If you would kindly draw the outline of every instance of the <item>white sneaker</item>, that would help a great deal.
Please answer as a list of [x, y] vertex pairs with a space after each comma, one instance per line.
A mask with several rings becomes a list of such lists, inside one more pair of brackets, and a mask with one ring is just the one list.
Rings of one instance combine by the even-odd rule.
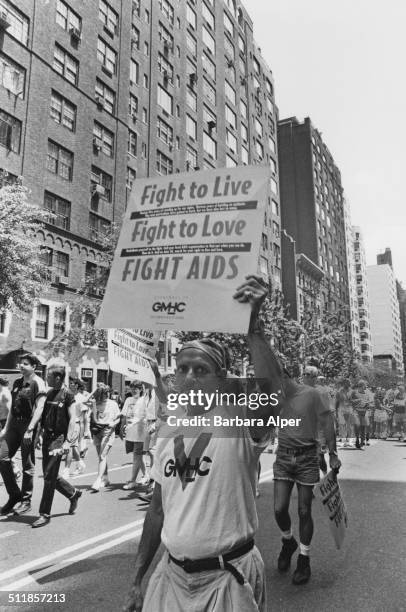
[[137, 484], [143, 485], [147, 485], [149, 484], [151, 479], [149, 477], [145, 476], [138, 481], [137, 480]]
[[86, 464], [82, 461], [84, 460], [80, 460], [77, 465], [77, 467], [75, 471], [80, 474], [83, 473], [86, 467]]

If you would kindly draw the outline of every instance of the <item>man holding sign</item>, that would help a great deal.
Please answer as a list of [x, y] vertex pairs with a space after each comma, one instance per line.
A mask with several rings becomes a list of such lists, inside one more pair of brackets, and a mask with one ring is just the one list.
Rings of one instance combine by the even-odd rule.
[[[270, 172], [265, 166], [220, 169], [135, 180], [97, 325], [103, 328], [132, 328], [135, 312], [137, 324], [143, 329], [170, 330], [220, 331], [226, 333], [244, 333], [248, 326], [249, 315], [241, 304], [231, 300], [234, 290], [257, 265]], [[226, 309], [218, 309], [218, 303], [229, 300], [230, 307]]]
[[[330, 456], [330, 467], [338, 473], [341, 463], [337, 455], [333, 415], [328, 404], [318, 390], [311, 385], [296, 383], [286, 372], [283, 383], [284, 398], [281, 404], [281, 417], [293, 420], [300, 420], [300, 426], [284, 427], [279, 430], [277, 455], [274, 465], [274, 506], [275, 518], [282, 534], [282, 547], [278, 560], [278, 570], [283, 573], [289, 570], [292, 557], [299, 545], [293, 535], [289, 510], [290, 497], [295, 483], [298, 491], [299, 534], [300, 538], [297, 566], [292, 579], [293, 584], [300, 585], [309, 581], [311, 573], [309, 556], [310, 546], [313, 534], [313, 521], [311, 511], [313, 495], [313, 488], [319, 481], [319, 454], [318, 433], [320, 428], [323, 432]], [[312, 374], [310, 365], [305, 373], [308, 381]]]
[[[259, 457], [268, 444], [271, 428], [267, 425], [269, 417], [275, 416], [277, 409], [269, 400], [256, 410], [231, 404], [210, 406], [204, 403], [196, 405], [190, 402], [178, 415], [183, 415], [180, 425], [170, 426], [170, 417], [160, 431], [152, 474], [156, 484], [144, 526], [135, 566], [134, 583], [125, 607], [125, 611], [178, 612], [193, 609], [214, 612], [254, 612], [266, 610], [264, 565], [259, 552], [253, 543], [258, 523], [255, 504], [256, 483]], [[184, 344], [178, 354], [175, 386], [179, 393], [179, 402], [183, 394], [230, 391], [237, 379], [227, 379], [225, 349], [209, 337]], [[267, 293], [258, 277], [249, 275], [233, 296], [242, 305], [249, 301], [252, 309], [248, 340], [256, 374], [268, 386], [266, 391], [279, 391], [281, 379], [281, 368], [263, 334], [257, 318], [260, 305]], [[162, 541], [166, 550], [149, 583], [144, 603], [140, 584]], [[226, 432], [227, 426], [215, 428], [213, 422], [222, 415], [247, 417], [242, 425]], [[192, 419], [201, 420], [203, 426], [191, 427]]]

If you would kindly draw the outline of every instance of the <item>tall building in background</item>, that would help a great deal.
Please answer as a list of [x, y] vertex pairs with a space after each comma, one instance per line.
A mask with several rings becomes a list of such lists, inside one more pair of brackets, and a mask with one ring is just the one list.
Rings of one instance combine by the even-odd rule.
[[388, 263], [383, 263], [367, 267], [367, 276], [370, 306], [370, 324], [372, 340], [374, 362], [393, 369], [400, 375], [404, 375], [404, 370], [399, 305], [396, 288], [396, 281], [392, 267], [388, 258]]
[[370, 306], [368, 286], [366, 262], [365, 252], [361, 228], [354, 226], [352, 228], [352, 244], [353, 260], [355, 268], [356, 294], [357, 306], [359, 322], [360, 338], [360, 350], [362, 361], [368, 362], [372, 362], [373, 358], [373, 350], [370, 320]]
[[[53, 287], [24, 323], [3, 315], [0, 330], [0, 349], [2, 353], [21, 347], [40, 353], [53, 336], [69, 328], [69, 303], [84, 276], [92, 276], [101, 264], [100, 241], [113, 222], [121, 222], [134, 178], [252, 163], [268, 164], [271, 173], [259, 268], [264, 277], [270, 275], [277, 287], [281, 281], [280, 242], [280, 212], [276, 130], [277, 120], [273, 76], [253, 38], [253, 23], [245, 9], [234, 1], [200, 0], [196, 2], [125, 0], [57, 0], [50, 2], [43, 0], [0, 0], [0, 167], [8, 173], [8, 181], [21, 174], [34, 202], [56, 214], [42, 233], [45, 266], [49, 267]], [[105, 346], [87, 348], [73, 368], [91, 385], [107, 379], [108, 367]], [[84, 317], [83, 326], [92, 329], [92, 316]], [[103, 289], [95, 286], [95, 299], [101, 299]]]
[[405, 369], [405, 375], [406, 373], [406, 291], [398, 281], [396, 281], [397, 296], [399, 304], [400, 321], [401, 331], [402, 348], [403, 358], [403, 362]]
[[350, 300], [347, 273], [347, 260], [345, 236], [344, 198], [340, 172], [333, 159], [319, 132], [307, 117], [302, 124], [295, 118], [289, 118], [278, 122], [278, 149], [279, 159], [282, 220], [282, 226], [295, 242], [296, 252], [302, 254], [323, 271], [320, 294], [322, 310], [329, 312], [340, 312], [341, 319], [349, 330], [350, 326]]
[[349, 294], [349, 315], [351, 323], [351, 345], [357, 356], [361, 356], [360, 327], [357, 290], [356, 281], [354, 248], [352, 231], [350, 207], [348, 202], [344, 197], [345, 242], [346, 240], [347, 265], [348, 284]]
[[377, 254], [377, 263], [378, 265], [382, 265], [386, 264], [393, 268], [392, 259], [391, 249], [386, 247], [384, 252], [380, 254]]

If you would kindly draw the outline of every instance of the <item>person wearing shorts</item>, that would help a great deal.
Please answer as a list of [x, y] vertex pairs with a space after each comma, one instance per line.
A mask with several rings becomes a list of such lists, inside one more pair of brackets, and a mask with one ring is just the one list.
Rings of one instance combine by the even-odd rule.
[[313, 488], [319, 481], [319, 454], [318, 433], [321, 428], [330, 456], [330, 468], [338, 472], [341, 464], [337, 455], [334, 422], [334, 417], [329, 407], [316, 388], [306, 385], [297, 383], [285, 372], [283, 383], [284, 397], [281, 402], [281, 418], [298, 420], [297, 425], [280, 428], [276, 458], [273, 468], [274, 474], [274, 508], [275, 518], [282, 535], [282, 548], [278, 558], [278, 570], [282, 573], [289, 571], [292, 557], [298, 546], [293, 534], [289, 509], [290, 498], [295, 483], [298, 491], [299, 535], [299, 552], [296, 569], [292, 579], [293, 584], [298, 585], [306, 583], [311, 576], [309, 554], [313, 531], [313, 521], [311, 511], [313, 495]]
[[392, 419], [393, 434], [395, 437], [397, 436], [399, 440], [403, 440], [405, 436], [406, 405], [405, 387], [403, 385], [399, 385], [397, 393], [393, 401], [393, 421]]
[[95, 446], [99, 460], [98, 471], [98, 476], [90, 489], [97, 492], [103, 487], [109, 485], [107, 467], [107, 457], [114, 442], [115, 436], [115, 428], [120, 419], [120, 411], [117, 403], [109, 398], [109, 387], [102, 383], [98, 383], [98, 386], [93, 395], [95, 400], [92, 406], [92, 415], [90, 428], [93, 436], [93, 442]]
[[143, 458], [145, 440], [147, 435], [146, 414], [146, 405], [143, 386], [141, 382], [130, 382], [131, 397], [126, 398], [121, 415], [121, 425], [122, 437], [125, 437], [125, 445], [127, 453], [132, 453], [133, 457], [132, 473], [131, 478], [122, 488], [126, 490], [131, 490], [137, 488], [137, 477], [140, 471], [145, 477], [145, 466]]
[[[86, 399], [83, 393], [84, 387], [84, 383], [78, 378], [69, 378], [69, 387], [74, 396], [75, 400], [74, 406], [75, 412], [75, 429], [68, 454], [66, 458], [65, 467], [62, 475], [64, 479], [83, 473], [86, 466], [80, 455], [80, 451], [85, 435], [89, 435], [88, 414], [88, 407], [85, 403]], [[71, 474], [71, 467], [72, 461], [76, 462], [76, 470]]]

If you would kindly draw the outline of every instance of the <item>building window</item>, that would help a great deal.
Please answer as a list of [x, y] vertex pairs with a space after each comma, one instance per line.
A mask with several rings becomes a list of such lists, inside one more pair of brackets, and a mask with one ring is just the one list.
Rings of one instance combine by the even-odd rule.
[[21, 129], [22, 125], [21, 122], [4, 111], [0, 109], [0, 146], [5, 147], [9, 151], [19, 154], [20, 152]]
[[89, 213], [89, 238], [97, 242], [103, 237], [106, 236], [110, 229], [111, 225], [110, 221], [107, 220], [93, 213]]
[[203, 25], [202, 30], [202, 38], [204, 43], [208, 48], [213, 55], [215, 55], [215, 50], [216, 52], [215, 45], [215, 40], [214, 38], [209, 31], [206, 26]]
[[245, 124], [241, 123], [241, 130], [240, 128], [241, 133], [241, 137], [244, 142], [248, 142], [248, 130]]
[[224, 50], [227, 57], [232, 62], [234, 62], [235, 58], [235, 49], [233, 44], [226, 35], [224, 38]]
[[270, 150], [274, 153], [276, 152], [276, 148], [274, 139], [273, 138], [269, 136], [268, 138], [268, 142]]
[[0, 1], [0, 12], [6, 15], [7, 22], [11, 25], [7, 29], [7, 33], [16, 39], [24, 45], [27, 45], [28, 39], [29, 19], [15, 8], [11, 6], [8, 2]]
[[35, 328], [35, 338], [42, 339], [48, 339], [49, 319], [49, 313], [50, 309], [48, 305], [41, 304], [36, 307]]
[[116, 70], [117, 60], [117, 53], [108, 45], [100, 38], [98, 38], [97, 49], [97, 59], [102, 65], [111, 75], [115, 74]]
[[216, 78], [216, 67], [214, 63], [208, 56], [205, 52], [202, 55], [202, 61], [203, 71], [205, 71], [214, 81]]
[[164, 43], [168, 50], [173, 50], [174, 41], [173, 37], [170, 33], [163, 25], [160, 21], [159, 23], [159, 30], [158, 35], [160, 40]]
[[243, 118], [246, 119], [247, 119], [248, 115], [248, 111], [247, 104], [243, 101], [245, 100], [240, 99], [240, 112]]
[[237, 166], [237, 162], [229, 155], [227, 153], [226, 158], [226, 167], [231, 168], [231, 167], [235, 167]]
[[168, 146], [173, 144], [173, 129], [158, 116], [157, 123], [157, 137], [161, 139], [164, 143], [168, 145]]
[[169, 82], [173, 83], [173, 67], [171, 63], [160, 53], [158, 53], [158, 68], [160, 72], [164, 77]]
[[189, 107], [195, 112], [197, 111], [197, 97], [196, 93], [192, 91], [188, 86], [186, 89], [186, 102]]
[[164, 175], [172, 174], [173, 172], [173, 161], [161, 152], [158, 149], [157, 153], [156, 164], [156, 169], [159, 174]]
[[186, 161], [187, 169], [193, 168], [197, 167], [197, 153], [188, 143], [186, 146]]
[[189, 137], [190, 137], [194, 140], [196, 140], [197, 136], [197, 124], [195, 120], [187, 114], [186, 115], [186, 132]]
[[161, 12], [165, 15], [172, 25], [173, 25], [174, 21], [174, 11], [173, 7], [169, 1], [170, 0], [160, 0], [160, 6]]
[[114, 113], [115, 105], [115, 92], [106, 85], [100, 80], [96, 78], [95, 92], [95, 96], [101, 100], [103, 104], [103, 108], [107, 111], [112, 114]]
[[233, 23], [226, 12], [224, 12], [224, 26], [226, 31], [233, 37], [234, 37], [234, 25]]
[[149, 75], [145, 74], [143, 76], [143, 85], [145, 89], [148, 89], [149, 85], [149, 81], [148, 76]]
[[236, 129], [237, 124], [236, 115], [234, 111], [227, 105], [225, 107], [225, 115], [226, 121], [231, 124], [234, 129]]
[[144, 41], [144, 55], [149, 56], [149, 43], [146, 41]]
[[56, 275], [58, 276], [69, 277], [69, 255], [60, 251], [52, 251], [52, 267]]
[[116, 33], [118, 30], [118, 15], [110, 5], [104, 0], [99, 0], [99, 18], [107, 29], [112, 32]]
[[99, 185], [104, 188], [104, 192], [102, 195], [108, 202], [112, 202], [112, 176], [106, 173], [95, 166], [91, 166], [91, 176], [90, 178], [91, 182], [91, 186], [95, 185]]
[[227, 128], [226, 133], [226, 142], [228, 147], [235, 153], [237, 152], [237, 140], [233, 133], [229, 130]]
[[187, 32], [186, 35], [186, 44], [187, 48], [193, 56], [197, 56], [197, 44], [196, 39], [189, 33], [191, 32]]
[[260, 256], [260, 270], [261, 274], [266, 275], [268, 275], [268, 261], [266, 257]]
[[55, 45], [54, 55], [53, 62], [53, 68], [66, 79], [73, 84], [77, 85], [78, 81], [79, 63], [75, 58], [66, 52], [63, 48], [56, 44]]
[[216, 128], [216, 116], [207, 106], [203, 105], [203, 121], [207, 126], [209, 130], [210, 134], [213, 134]]
[[67, 313], [65, 308], [61, 307], [57, 307], [54, 311], [54, 329], [53, 331], [54, 335], [59, 335], [65, 333], [66, 327], [66, 321]]
[[57, 0], [56, 13], [56, 23], [64, 29], [64, 30], [69, 31], [73, 28], [80, 32], [81, 30], [81, 20], [80, 16], [76, 13], [66, 4], [60, 0]]
[[128, 130], [128, 140], [127, 147], [128, 153], [132, 154], [130, 155], [136, 156], [137, 154], [137, 134], [131, 130]]
[[47, 162], [46, 166], [48, 171], [59, 176], [65, 180], [72, 181], [73, 169], [73, 153], [69, 151], [60, 145], [48, 139], [48, 149]]
[[186, 7], [186, 18], [189, 25], [194, 29], [196, 29], [197, 21], [196, 15], [195, 11], [191, 8], [189, 4], [187, 4]]
[[24, 68], [15, 63], [4, 54], [0, 52], [0, 83], [3, 88], [22, 99], [24, 98], [25, 80], [25, 76], [26, 72]]
[[208, 155], [214, 159], [218, 158], [217, 157], [217, 144], [215, 140], [207, 133], [203, 131], [203, 146], [204, 150]]
[[214, 87], [206, 80], [208, 79], [203, 78], [203, 94], [215, 107], [216, 103], [216, 91]]
[[142, 113], [142, 119], [143, 123], [147, 123], [148, 119], [148, 112], [146, 108], [144, 107], [143, 106]]
[[139, 76], [139, 64], [132, 59], [130, 61], [130, 85], [133, 86], [138, 84]]
[[264, 151], [263, 146], [257, 139], [255, 142], [255, 146], [256, 152], [260, 159], [263, 159], [264, 155]]
[[245, 42], [242, 36], [240, 35], [238, 35], [238, 45], [240, 53], [245, 54]]
[[50, 116], [55, 122], [62, 125], [71, 131], [75, 131], [76, 117], [76, 106], [74, 105], [65, 98], [55, 91], [53, 89], [51, 96]]
[[128, 189], [131, 189], [134, 181], [135, 181], [136, 177], [136, 171], [133, 169], [129, 167], [127, 167], [127, 176], [126, 185]]
[[93, 134], [95, 138], [97, 146], [100, 146], [102, 152], [106, 155], [110, 157], [114, 157], [114, 134], [108, 130], [102, 125], [94, 121]]
[[275, 238], [279, 238], [280, 232], [280, 228], [278, 223], [274, 221], [272, 221], [272, 230], [275, 237]]
[[135, 54], [135, 52], [139, 51], [140, 45], [140, 33], [138, 29], [135, 25], [132, 25], [131, 32], [132, 32], [131, 49], [132, 54]]
[[137, 116], [138, 110], [138, 101], [137, 97], [130, 93], [129, 96], [129, 114], [133, 117]]
[[245, 147], [241, 147], [241, 159], [243, 164], [248, 165], [249, 161], [249, 153], [248, 151]]
[[202, 2], [202, 15], [211, 29], [214, 30], [215, 28], [215, 19], [213, 14], [204, 2]]
[[272, 213], [273, 214], [277, 216], [279, 216], [279, 205], [276, 201], [272, 199], [271, 207]]
[[270, 156], [269, 160], [271, 171], [275, 176], [277, 172], [277, 167], [275, 162], [273, 158], [271, 157]]
[[227, 99], [234, 105], [236, 104], [236, 93], [233, 87], [226, 81], [225, 82], [225, 94]]
[[260, 121], [259, 121], [256, 117], [254, 122], [255, 124], [255, 128], [260, 137], [264, 136], [263, 135], [263, 127]]
[[53, 216], [49, 218], [48, 222], [51, 224], [66, 230], [70, 229], [71, 204], [70, 202], [51, 193], [45, 191], [44, 198], [44, 207], [53, 213]]
[[165, 89], [159, 84], [158, 85], [158, 103], [164, 111], [170, 115], [173, 115], [173, 99], [171, 95], [167, 93]]

